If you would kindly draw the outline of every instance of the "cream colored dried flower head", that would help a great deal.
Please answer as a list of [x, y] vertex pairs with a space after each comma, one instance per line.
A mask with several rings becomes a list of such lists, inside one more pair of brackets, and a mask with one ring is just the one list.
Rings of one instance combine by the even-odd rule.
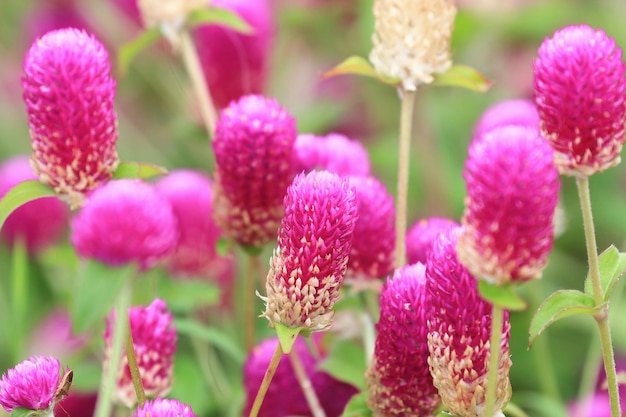
[[201, 9], [206, 7], [208, 3], [206, 0], [138, 0], [138, 5], [145, 28], [150, 28], [155, 26], [178, 27], [185, 21], [188, 14], [196, 10]]
[[456, 10], [453, 0], [376, 0], [374, 4], [375, 30], [373, 37], [374, 46], [369, 57], [377, 72], [390, 77], [399, 78], [405, 90], [415, 90], [418, 85], [432, 83], [434, 74], [444, 72], [451, 66], [450, 51], [450, 42]]

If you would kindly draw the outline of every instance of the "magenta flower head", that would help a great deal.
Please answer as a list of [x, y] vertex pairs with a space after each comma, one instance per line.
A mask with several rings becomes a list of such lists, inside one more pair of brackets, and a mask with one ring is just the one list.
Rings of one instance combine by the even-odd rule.
[[[458, 260], [455, 249], [462, 228], [455, 228], [437, 236], [428, 257], [426, 267], [426, 299], [425, 304], [427, 319], [429, 357], [428, 361], [433, 379], [446, 410], [457, 417], [478, 417], [483, 415], [489, 358], [492, 306], [488, 301], [483, 300], [478, 291], [478, 282]], [[510, 334], [510, 325], [508, 321], [508, 312], [505, 311], [501, 342], [501, 353], [498, 371], [498, 382], [496, 392], [496, 410], [501, 410], [510, 398], [509, 372], [511, 365], [508, 343]]]
[[232, 103], [222, 111], [216, 127], [216, 134], [213, 144], [216, 160], [214, 198], [214, 217], [227, 236], [233, 239], [242, 245], [260, 247], [274, 239], [284, 212], [283, 200], [286, 191], [293, 177], [293, 146], [296, 136], [296, 120], [273, 99], [269, 99], [256, 95], [250, 95]]
[[116, 81], [110, 76], [111, 68], [106, 48], [92, 36], [83, 31], [70, 28], [50, 32], [35, 42], [27, 53], [24, 63], [25, 74], [22, 78], [23, 96], [26, 106], [33, 150], [32, 165], [41, 182], [52, 187], [59, 195], [68, 200], [72, 208], [79, 207], [87, 193], [110, 179], [118, 164], [118, 157], [115, 145], [117, 138], [117, 118], [114, 107]]
[[67, 395], [67, 390], [71, 384], [72, 370], [63, 370], [58, 360], [51, 357], [33, 356], [5, 372], [0, 381], [0, 405], [10, 414], [14, 408], [22, 408], [35, 411], [51, 410], [55, 403]]
[[425, 313], [425, 267], [420, 263], [399, 268], [383, 287], [380, 298], [380, 319], [376, 326], [377, 333], [374, 354], [367, 373], [369, 395], [368, 404], [375, 415], [386, 416], [406, 415], [417, 416], [432, 416], [435, 409], [439, 406], [441, 401], [433, 382], [428, 365], [429, 352], [427, 342], [427, 317]]
[[488, 108], [480, 117], [474, 128], [474, 137], [480, 136], [490, 130], [499, 127], [511, 125], [535, 128], [539, 128], [539, 115], [536, 106], [532, 101], [524, 99], [513, 99], [501, 101]]
[[554, 238], [554, 217], [560, 186], [558, 171], [554, 164], [554, 154], [548, 143], [536, 129], [509, 126], [492, 130], [478, 138], [470, 148], [464, 174], [467, 186], [466, 206], [462, 221], [464, 227], [459, 240], [458, 252], [460, 261], [479, 279], [498, 284], [514, 281], [525, 281], [540, 277], [552, 247]]
[[357, 203], [354, 189], [350, 187], [347, 179], [326, 171], [316, 171], [298, 175], [288, 190], [284, 200], [285, 212], [278, 235], [278, 245], [272, 257], [266, 283], [267, 297], [262, 298], [266, 303], [265, 317], [270, 321], [270, 327], [280, 324], [289, 328], [302, 328], [311, 331], [323, 331], [331, 325], [334, 314], [333, 307], [340, 295], [340, 288], [346, 272], [353, 239], [353, 234], [357, 217]]
[[388, 192], [383, 184], [374, 177], [354, 177], [349, 177], [350, 185], [355, 189], [358, 207], [357, 211], [358, 217], [354, 230], [354, 236], [348, 264], [348, 277], [355, 279], [375, 279], [384, 277], [393, 270], [393, 257], [395, 246], [395, 210], [393, 198]]
[[[137, 363], [146, 395], [151, 398], [166, 395], [171, 388], [173, 371], [173, 360], [176, 349], [177, 336], [173, 323], [173, 317], [164, 301], [156, 298], [150, 305], [130, 308], [128, 314]], [[117, 389], [115, 393], [115, 401], [128, 407], [132, 407], [138, 404], [126, 353], [124, 355], [117, 373]], [[106, 328], [104, 333], [105, 347], [105, 370], [108, 370], [111, 352], [111, 339], [116, 317], [116, 312], [112, 311], [106, 322]]]
[[151, 186], [139, 180], [116, 180], [108, 183], [90, 194], [83, 207], [71, 222], [71, 241], [81, 257], [91, 258], [111, 266], [118, 266], [133, 262], [137, 262], [141, 269], [148, 269], [174, 251], [178, 239], [177, 224], [171, 206], [163, 197], [159, 196]]
[[621, 151], [624, 141], [624, 127], [626, 119], [626, 88], [625, 65], [622, 59], [622, 51], [603, 30], [595, 30], [585, 25], [565, 27], [543, 42], [538, 51], [538, 56], [534, 64], [534, 86], [535, 98], [541, 121], [541, 130], [556, 152], [555, 161], [562, 174], [585, 177], [619, 164]]
[[444, 233], [448, 230], [459, 226], [459, 223], [451, 219], [440, 217], [431, 217], [418, 220], [408, 231], [406, 237], [406, 255], [408, 264], [420, 263], [425, 264], [429, 252], [433, 241], [440, 233]]
[[133, 417], [196, 417], [191, 408], [191, 407], [174, 399], [166, 399], [158, 398], [151, 401], [147, 401], [143, 406], [138, 407], [136, 411], [133, 415]]
[[[66, 204], [54, 197], [44, 197], [27, 203], [16, 209], [6, 220], [2, 227], [1, 232], [2, 237], [9, 245], [13, 245], [17, 238], [23, 239], [29, 252], [35, 253], [56, 242], [61, 238], [66, 229], [68, 223], [69, 211]], [[4, 161], [0, 167], [0, 199], [14, 186], [24, 181], [37, 179], [37, 176], [33, 173], [28, 156], [18, 156]]]
[[370, 163], [368, 153], [361, 143], [340, 134], [332, 133], [325, 136], [319, 136], [311, 134], [302, 134], [297, 137], [295, 144], [296, 164], [295, 169], [297, 174], [303, 171], [308, 172], [314, 169], [324, 169], [340, 175], [362, 176], [366, 176], [370, 175]]

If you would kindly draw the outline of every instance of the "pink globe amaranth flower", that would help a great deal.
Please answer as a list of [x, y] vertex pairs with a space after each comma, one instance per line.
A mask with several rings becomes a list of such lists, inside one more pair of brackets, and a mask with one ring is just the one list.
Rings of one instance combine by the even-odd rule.
[[[128, 312], [132, 336], [137, 363], [145, 392], [147, 397], [166, 396], [171, 387], [173, 372], [173, 361], [176, 350], [177, 335], [173, 323], [173, 316], [167, 308], [166, 303], [160, 299], [155, 299], [148, 307], [142, 306], [130, 308]], [[114, 396], [116, 402], [128, 407], [132, 407], [138, 404], [128, 362], [125, 352], [117, 373], [117, 388]], [[117, 312], [113, 311], [106, 321], [106, 328], [104, 333], [105, 347], [104, 370], [108, 371], [111, 349], [111, 339]]]
[[[9, 245], [13, 245], [17, 237], [23, 239], [30, 254], [35, 253], [55, 243], [63, 236], [68, 223], [69, 211], [66, 205], [55, 197], [45, 197], [28, 202], [11, 213], [2, 226], [1, 233], [2, 237]], [[17, 156], [4, 161], [0, 167], [0, 200], [14, 186], [24, 181], [34, 180], [38, 177], [33, 173], [28, 156]]]
[[58, 391], [64, 372], [59, 361], [52, 357], [46, 357], [37, 355], [25, 360], [3, 374], [0, 383], [0, 404], [10, 414], [14, 408], [23, 408], [31, 410], [48, 410], [59, 398]]
[[[297, 355], [327, 417], [340, 417], [347, 402], [358, 390], [353, 386], [335, 379], [317, 368], [325, 357], [325, 351], [321, 349], [319, 338], [313, 337], [313, 343], [320, 351], [320, 358], [315, 358], [303, 338], [298, 338], [295, 343], [292, 352]], [[294, 416], [313, 417], [288, 357], [283, 357], [278, 366], [260, 409], [257, 417], [287, 417]], [[263, 379], [264, 375], [278, 343], [278, 338], [271, 338], [263, 341], [252, 350], [244, 365], [244, 387], [246, 394], [246, 400], [244, 410], [244, 415], [248, 415]]]
[[133, 415], [133, 417], [196, 417], [191, 407], [174, 399], [164, 399], [158, 398], [152, 401], [148, 401], [142, 406], [137, 408], [136, 412]]
[[491, 106], [481, 115], [474, 128], [474, 137], [477, 137], [495, 128], [511, 125], [534, 128], [539, 128], [539, 115], [536, 106], [532, 101], [524, 99], [512, 99], [498, 102]]
[[382, 183], [373, 177], [349, 177], [349, 183], [356, 191], [358, 220], [355, 225], [352, 247], [349, 258], [347, 276], [356, 280], [365, 279], [375, 279], [384, 277], [393, 270], [393, 258], [395, 246], [395, 210], [393, 198]]
[[297, 135], [295, 119], [273, 99], [269, 99], [256, 95], [250, 95], [232, 103], [222, 111], [216, 127], [216, 134], [213, 144], [216, 160], [214, 194], [214, 217], [226, 235], [243, 245], [260, 247], [274, 239], [284, 212], [283, 200], [286, 191], [293, 177], [293, 144]]
[[84, 15], [75, 2], [71, 1], [65, 2], [38, 2], [36, 7], [29, 11], [22, 26], [27, 44], [30, 44], [38, 38], [51, 31], [70, 27], [84, 30], [90, 33], [94, 33]]
[[93, 417], [98, 394], [95, 391], [82, 393], [73, 390], [70, 394], [62, 400], [57, 403], [54, 408], [54, 416], [79, 417]]
[[271, 51], [274, 41], [275, 25], [270, 5], [268, 0], [212, 0], [211, 6], [229, 10], [237, 14], [247, 23], [251, 26], [254, 32], [248, 35], [220, 25], [203, 24], [193, 30], [193, 34], [203, 72], [215, 105], [219, 108], [224, 108], [232, 101], [249, 94], [260, 94], [265, 90]]
[[[433, 379], [446, 410], [457, 417], [478, 417], [483, 415], [490, 349], [490, 338], [492, 315], [492, 305], [481, 297], [478, 291], [478, 282], [458, 260], [455, 249], [462, 228], [457, 228], [438, 235], [428, 256], [425, 273], [426, 279], [425, 314], [427, 318], [429, 356], [428, 361]], [[505, 311], [501, 342], [501, 351], [498, 372], [498, 382], [496, 392], [496, 410], [501, 410], [510, 398], [509, 372], [511, 365], [508, 343], [510, 335], [510, 325], [508, 321], [508, 312]]]
[[377, 333], [374, 354], [367, 373], [367, 380], [369, 393], [368, 404], [376, 415], [384, 416], [407, 415], [419, 417], [430, 417], [441, 402], [431, 376], [427, 360], [429, 356], [427, 341], [427, 319], [425, 307], [425, 267], [420, 263], [397, 269], [392, 278], [388, 280], [382, 290], [380, 298], [380, 319], [376, 326]]
[[278, 323], [289, 328], [301, 328], [313, 331], [323, 331], [331, 325], [334, 314], [333, 307], [340, 295], [340, 288], [346, 272], [353, 239], [353, 234], [358, 215], [355, 192], [347, 180], [327, 171], [316, 171], [298, 175], [288, 190], [284, 200], [285, 213], [278, 235], [278, 245], [270, 261], [270, 268], [266, 282], [267, 297], [262, 298], [266, 303], [266, 310], [263, 314], [270, 322], [271, 327]]
[[71, 221], [71, 241], [81, 257], [91, 258], [111, 266], [118, 266], [134, 262], [142, 269], [148, 269], [174, 251], [178, 239], [176, 218], [168, 201], [157, 194], [153, 187], [139, 180], [116, 180], [108, 183], [91, 193], [80, 212]]
[[622, 50], [601, 30], [595, 30], [585, 25], [566, 27], [555, 32], [552, 38], [547, 38], [540, 47], [534, 66], [534, 86], [535, 98], [541, 121], [541, 130], [556, 152], [555, 161], [562, 174], [585, 177], [619, 164], [621, 151], [624, 141], [624, 126], [626, 119], [626, 88], [625, 65], [622, 59]]
[[420, 263], [425, 264], [429, 252], [433, 241], [439, 234], [444, 233], [448, 230], [459, 226], [458, 222], [451, 219], [440, 217], [430, 217], [419, 220], [411, 226], [406, 236], [406, 249], [407, 263], [410, 264]]
[[118, 157], [115, 145], [117, 138], [117, 118], [114, 107], [116, 81], [110, 76], [111, 66], [107, 52], [103, 45], [85, 31], [69, 28], [50, 32], [33, 43], [25, 58], [24, 65], [25, 74], [22, 78], [23, 96], [26, 106], [33, 150], [32, 165], [42, 182], [52, 187], [59, 195], [68, 200], [72, 208], [79, 207], [87, 193], [110, 179], [118, 164]]
[[295, 144], [295, 155], [296, 159], [295, 168], [296, 173], [307, 172], [317, 168], [326, 170], [341, 175], [362, 176], [366, 176], [370, 175], [370, 163], [368, 153], [361, 143], [351, 139], [341, 134], [332, 133], [324, 136], [319, 136], [311, 134], [302, 134], [297, 137]]
[[87, 346], [88, 340], [88, 333], [78, 335], [73, 332], [71, 319], [68, 311], [64, 309], [56, 309], [46, 314], [45, 318], [41, 321], [31, 335], [26, 351], [35, 355], [35, 353], [48, 355], [61, 360], [69, 357]]
[[460, 261], [478, 278], [493, 283], [501, 284], [513, 281], [525, 281], [540, 277], [553, 245], [554, 235], [554, 218], [560, 186], [558, 170], [554, 164], [554, 152], [536, 129], [508, 126], [489, 131], [478, 138], [471, 146], [464, 173], [467, 187], [467, 194], [462, 222], [464, 226], [457, 249]]

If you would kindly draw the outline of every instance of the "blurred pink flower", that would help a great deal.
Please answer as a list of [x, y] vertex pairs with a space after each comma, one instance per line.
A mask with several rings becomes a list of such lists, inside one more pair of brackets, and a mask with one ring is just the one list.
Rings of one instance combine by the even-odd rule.
[[474, 137], [478, 137], [487, 132], [495, 128], [511, 125], [539, 129], [539, 117], [537, 109], [535, 105], [532, 101], [524, 99], [512, 99], [498, 102], [486, 109], [482, 114], [474, 127]]
[[94, 32], [89, 23], [77, 5], [75, 1], [61, 1], [59, 2], [51, 1], [39, 2], [26, 14], [23, 25], [26, 43], [30, 44], [40, 37], [51, 31], [60, 29], [73, 28], [84, 30], [89, 33]]
[[352, 140], [341, 134], [332, 133], [324, 136], [320, 136], [311, 134], [302, 134], [298, 136], [294, 145], [296, 161], [295, 172], [299, 173], [303, 171], [308, 172], [316, 168], [326, 170], [340, 175], [367, 176], [370, 174], [370, 163], [368, 154], [366, 150], [360, 142]]
[[32, 333], [27, 350], [31, 354], [40, 354], [49, 355], [56, 358], [63, 359], [68, 357], [85, 347], [88, 341], [87, 333], [78, 335], [73, 332], [70, 315], [66, 309], [59, 309], [49, 312]]
[[174, 399], [164, 399], [158, 398], [152, 401], [147, 401], [142, 407], [138, 407], [136, 411], [133, 415], [133, 417], [196, 417], [191, 407]]
[[431, 217], [419, 220], [411, 227], [407, 233], [406, 238], [407, 264], [414, 264], [418, 262], [425, 264], [429, 252], [433, 241], [439, 234], [444, 233], [451, 228], [458, 227], [459, 223], [451, 219], [439, 217]]
[[69, 395], [55, 405], [54, 411], [54, 415], [60, 417], [60, 416], [73, 417], [93, 417], [97, 398], [97, 392], [85, 393], [78, 393], [73, 390]]

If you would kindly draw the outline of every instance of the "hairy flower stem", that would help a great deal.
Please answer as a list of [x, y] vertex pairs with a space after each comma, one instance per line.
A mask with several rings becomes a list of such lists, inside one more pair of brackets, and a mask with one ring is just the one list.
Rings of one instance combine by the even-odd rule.
[[311, 410], [313, 417], [327, 417], [321, 405], [311, 382], [306, 373], [295, 349], [288, 354], [295, 374], [301, 387], [310, 410]]
[[256, 280], [256, 276], [260, 276], [261, 264], [259, 255], [248, 254], [248, 265], [244, 279], [244, 306], [245, 338], [245, 347], [247, 352], [249, 352], [254, 348], [255, 342], [255, 322], [256, 316], [254, 313], [255, 306]]
[[[576, 179], [582, 213], [589, 266], [589, 277], [591, 280], [594, 301], [596, 306], [603, 304], [604, 296], [602, 289], [596, 240], [593, 219], [588, 177]], [[601, 313], [594, 316], [599, 330], [605, 369], [607, 377], [609, 395], [610, 395], [611, 417], [619, 417], [621, 414], [615, 363], [608, 316], [608, 302], [605, 310]]]
[[13, 325], [14, 332], [12, 336], [13, 358], [16, 363], [22, 359], [23, 352], [24, 330], [24, 319], [26, 316], [28, 284], [28, 259], [25, 239], [18, 236], [13, 243], [12, 254], [12, 291]]
[[187, 30], [180, 31], [180, 44], [183, 61], [200, 104], [200, 108], [203, 120], [209, 135], [210, 139], [214, 139], [217, 117], [217, 113], [210, 94], [209, 88], [203, 75], [201, 64], [191, 36]]
[[266, 393], [272, 380], [283, 354], [282, 348], [280, 343], [277, 343], [275, 351], [271, 359], [262, 381], [261, 385], [255, 399], [250, 412], [249, 417], [257, 417], [258, 413], [260, 409]]
[[126, 353], [128, 361], [128, 365], [130, 370], [139, 406], [142, 408], [146, 401], [146, 396], [143, 385], [137, 362], [134, 346], [131, 325], [129, 320], [127, 320], [126, 345]]
[[128, 310], [131, 298], [132, 288], [132, 281], [128, 280], [124, 284], [120, 293], [119, 293], [114, 307], [117, 314], [114, 323], [111, 345], [111, 354], [109, 358], [108, 369], [103, 369], [103, 380], [99, 390], [95, 408], [94, 417], [108, 417], [111, 415], [112, 401], [113, 394], [116, 388], [117, 377], [121, 359], [125, 336], [128, 326]]
[[504, 312], [503, 308], [493, 304], [490, 343], [490, 350], [489, 361], [485, 399], [485, 410], [484, 417], [494, 417], [496, 398], [496, 391], [498, 383], [498, 374], [501, 351], [501, 339], [503, 323], [503, 318]]
[[396, 228], [395, 267], [397, 268], [403, 266], [406, 262], [406, 249], [405, 244], [407, 224], [407, 201], [409, 177], [411, 134], [415, 100], [415, 91], [411, 91], [403, 89], [401, 103], [400, 130], [397, 183]]

